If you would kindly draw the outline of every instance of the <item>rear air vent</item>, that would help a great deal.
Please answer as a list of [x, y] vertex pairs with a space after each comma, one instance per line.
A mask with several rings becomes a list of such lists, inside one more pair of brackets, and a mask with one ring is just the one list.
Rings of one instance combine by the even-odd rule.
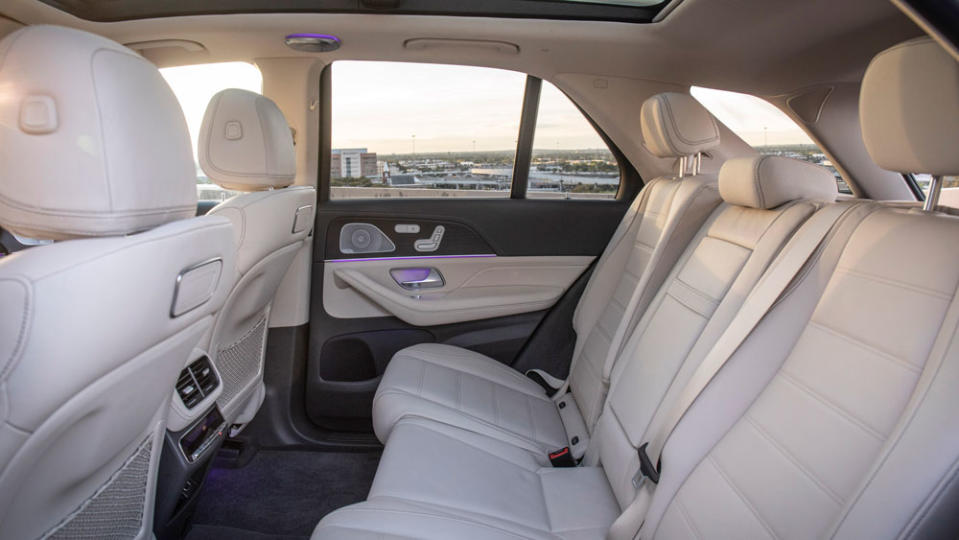
[[193, 408], [218, 387], [219, 382], [208, 357], [203, 356], [182, 370], [176, 384], [176, 390], [184, 405], [189, 409]]

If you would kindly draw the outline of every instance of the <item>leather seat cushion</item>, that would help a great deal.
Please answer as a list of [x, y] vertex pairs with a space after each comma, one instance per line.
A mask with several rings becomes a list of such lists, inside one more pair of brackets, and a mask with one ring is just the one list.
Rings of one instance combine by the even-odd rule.
[[499, 523], [518, 531], [532, 531], [578, 537], [601, 537], [620, 512], [601, 467], [553, 468], [545, 455], [537, 455], [503, 442], [469, 431], [419, 418], [406, 418], [396, 425], [385, 450], [367, 504], [375, 505], [384, 500], [399, 500], [428, 506], [427, 515], [461, 514], [466, 513], [477, 515], [481, 523]]
[[387, 440], [396, 422], [406, 416], [425, 417], [506, 439], [521, 438], [539, 444], [545, 453], [568, 445], [566, 433], [556, 405], [539, 385], [515, 370], [487, 356], [458, 347], [440, 344], [420, 344], [398, 351], [388, 366], [374, 398], [374, 429], [380, 440]]

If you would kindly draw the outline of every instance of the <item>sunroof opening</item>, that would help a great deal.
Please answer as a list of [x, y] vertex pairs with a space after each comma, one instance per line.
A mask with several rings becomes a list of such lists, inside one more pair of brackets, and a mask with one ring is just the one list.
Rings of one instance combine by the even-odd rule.
[[96, 0], [40, 0], [51, 6], [81, 18], [93, 21], [108, 22], [138, 19], [196, 15], [252, 13], [363, 13], [521, 18], [611, 21], [634, 23], [649, 23], [669, 0], [485, 0], [481, 2], [458, 2], [446, 0], [396, 0], [393, 7], [382, 7], [385, 2], [368, 0]]
[[624, 6], [655, 6], [663, 3], [663, 0], [565, 0], [565, 1], [582, 3], [593, 4], [619, 5]]

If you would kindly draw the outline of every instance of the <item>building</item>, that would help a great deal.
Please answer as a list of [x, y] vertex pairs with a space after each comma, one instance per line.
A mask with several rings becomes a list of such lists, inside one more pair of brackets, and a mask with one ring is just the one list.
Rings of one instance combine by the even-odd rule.
[[355, 148], [351, 149], [332, 149], [331, 154], [331, 178], [359, 178], [363, 177], [374, 178], [378, 177], [377, 164], [377, 154], [369, 152], [366, 148]]

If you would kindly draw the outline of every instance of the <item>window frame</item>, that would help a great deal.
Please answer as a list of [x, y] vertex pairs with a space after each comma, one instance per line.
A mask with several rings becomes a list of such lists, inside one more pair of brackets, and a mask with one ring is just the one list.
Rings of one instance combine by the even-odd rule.
[[[502, 201], [513, 200], [550, 201], [547, 199], [527, 196], [529, 175], [543, 79], [526, 73], [526, 78], [518, 131], [511, 184], [509, 195]], [[319, 109], [319, 130], [317, 158], [318, 203], [340, 203], [351, 199], [331, 199], [332, 109], [332, 67], [335, 61], [324, 66], [320, 74], [319, 87], [320, 100]], [[569, 199], [565, 201], [582, 201], [590, 204], [630, 200], [643, 188], [644, 180], [617, 145], [582, 107], [562, 89], [555, 86], [571, 102], [596, 132], [616, 161], [619, 169], [619, 183], [615, 196], [609, 200]], [[423, 197], [423, 201], [430, 201], [429, 197]], [[454, 66], [460, 64], [444, 64]], [[395, 199], [385, 199], [384, 202]]]

